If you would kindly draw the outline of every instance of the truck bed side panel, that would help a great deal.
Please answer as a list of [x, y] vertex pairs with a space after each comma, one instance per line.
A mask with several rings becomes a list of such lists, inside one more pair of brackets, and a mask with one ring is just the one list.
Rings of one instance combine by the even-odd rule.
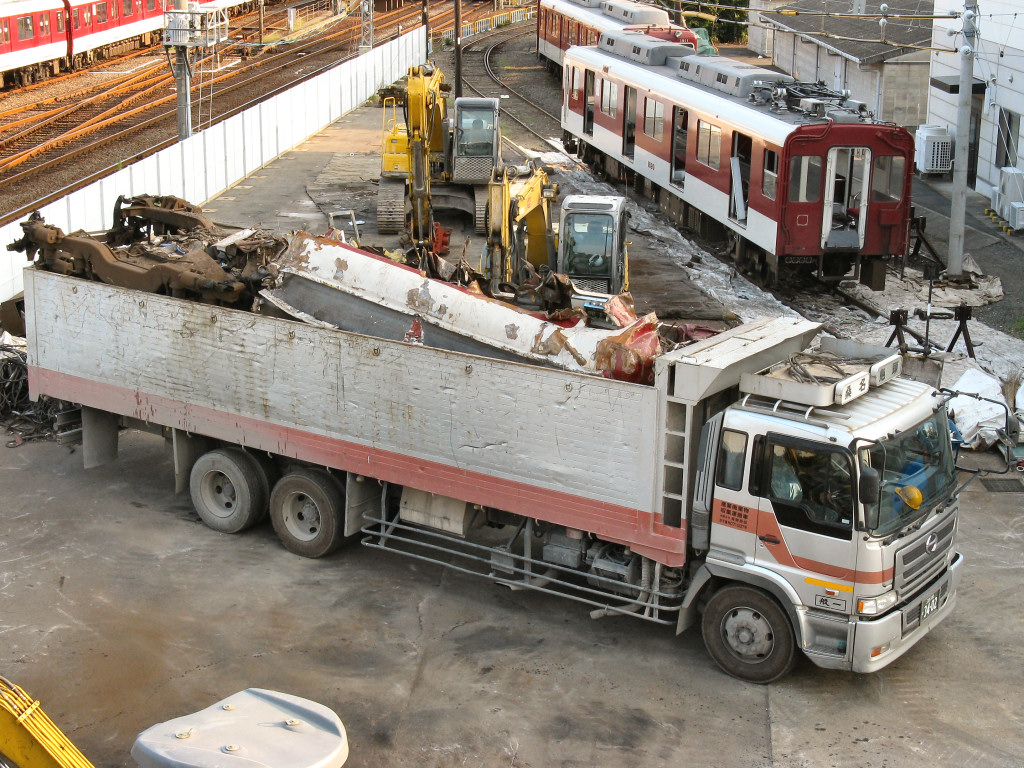
[[653, 519], [657, 396], [654, 388], [556, 370], [394, 342], [29, 270], [25, 271], [27, 310], [32, 333], [30, 379], [33, 395], [45, 394], [200, 434], [583, 529], [642, 548], [661, 561], [678, 561], [682, 549], [682, 530], [666, 530]]

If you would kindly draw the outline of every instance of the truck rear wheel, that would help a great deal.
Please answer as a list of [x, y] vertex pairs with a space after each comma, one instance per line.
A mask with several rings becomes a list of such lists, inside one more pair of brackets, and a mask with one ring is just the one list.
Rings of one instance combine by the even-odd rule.
[[761, 590], [743, 586], [727, 586], [714, 594], [706, 606], [702, 621], [703, 638], [709, 653], [723, 670], [736, 678], [755, 683], [769, 683], [785, 675], [795, 663], [795, 639], [791, 625], [783, 610], [773, 598]]
[[338, 483], [324, 471], [312, 469], [300, 469], [287, 474], [278, 481], [273, 490], [270, 501], [270, 511], [273, 527], [280, 540], [289, 551], [302, 556], [316, 558], [324, 556], [335, 550], [343, 541], [344, 496]]
[[194, 505], [202, 521], [210, 528], [225, 533], [238, 533], [254, 525], [264, 517], [267, 511], [268, 497], [267, 481], [262, 469], [254, 458], [239, 448], [221, 448], [204, 453], [196, 462], [190, 474], [190, 494]]

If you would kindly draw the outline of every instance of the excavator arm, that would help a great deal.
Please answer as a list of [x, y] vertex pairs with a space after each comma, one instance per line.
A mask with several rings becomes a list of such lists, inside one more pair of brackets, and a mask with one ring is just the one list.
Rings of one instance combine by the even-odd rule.
[[39, 703], [18, 686], [0, 676], [0, 762], [6, 759], [20, 768], [93, 768], [92, 764], [70, 741], [42, 710]]

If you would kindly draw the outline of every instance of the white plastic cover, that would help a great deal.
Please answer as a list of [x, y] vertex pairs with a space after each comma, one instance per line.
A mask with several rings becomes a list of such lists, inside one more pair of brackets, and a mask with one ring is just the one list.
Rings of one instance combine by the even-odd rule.
[[[1006, 427], [1006, 411], [998, 404], [980, 400], [965, 396], [957, 396], [950, 401], [948, 407], [963, 438], [965, 446], [974, 449], [986, 449], [996, 442], [998, 436], [997, 431]], [[972, 393], [1001, 402], [1005, 402], [1001, 388], [1001, 382], [996, 378], [976, 369], [968, 369], [951, 388], [956, 391]]]
[[333, 711], [317, 703], [287, 694], [261, 689], [247, 689], [197, 713], [153, 726], [139, 735], [131, 751], [132, 756], [141, 768], [291, 768], [340, 768], [348, 758], [347, 736], [342, 722]]

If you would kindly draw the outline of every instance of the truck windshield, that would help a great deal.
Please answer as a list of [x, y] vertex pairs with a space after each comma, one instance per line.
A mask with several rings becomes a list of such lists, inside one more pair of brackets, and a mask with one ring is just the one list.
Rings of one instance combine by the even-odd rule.
[[564, 254], [564, 271], [570, 275], [591, 276], [606, 276], [610, 274], [611, 264], [611, 255], [614, 249], [614, 223], [611, 215], [602, 213], [571, 213], [566, 216], [565, 227], [567, 231], [560, 236], [567, 238]]
[[926, 512], [947, 497], [955, 485], [956, 479], [946, 410], [942, 407], [933, 415], [911, 428], [883, 441], [884, 453], [878, 446], [862, 449], [859, 456], [863, 465], [871, 466], [879, 470], [881, 482], [878, 522], [871, 533], [881, 536], [891, 534]]

